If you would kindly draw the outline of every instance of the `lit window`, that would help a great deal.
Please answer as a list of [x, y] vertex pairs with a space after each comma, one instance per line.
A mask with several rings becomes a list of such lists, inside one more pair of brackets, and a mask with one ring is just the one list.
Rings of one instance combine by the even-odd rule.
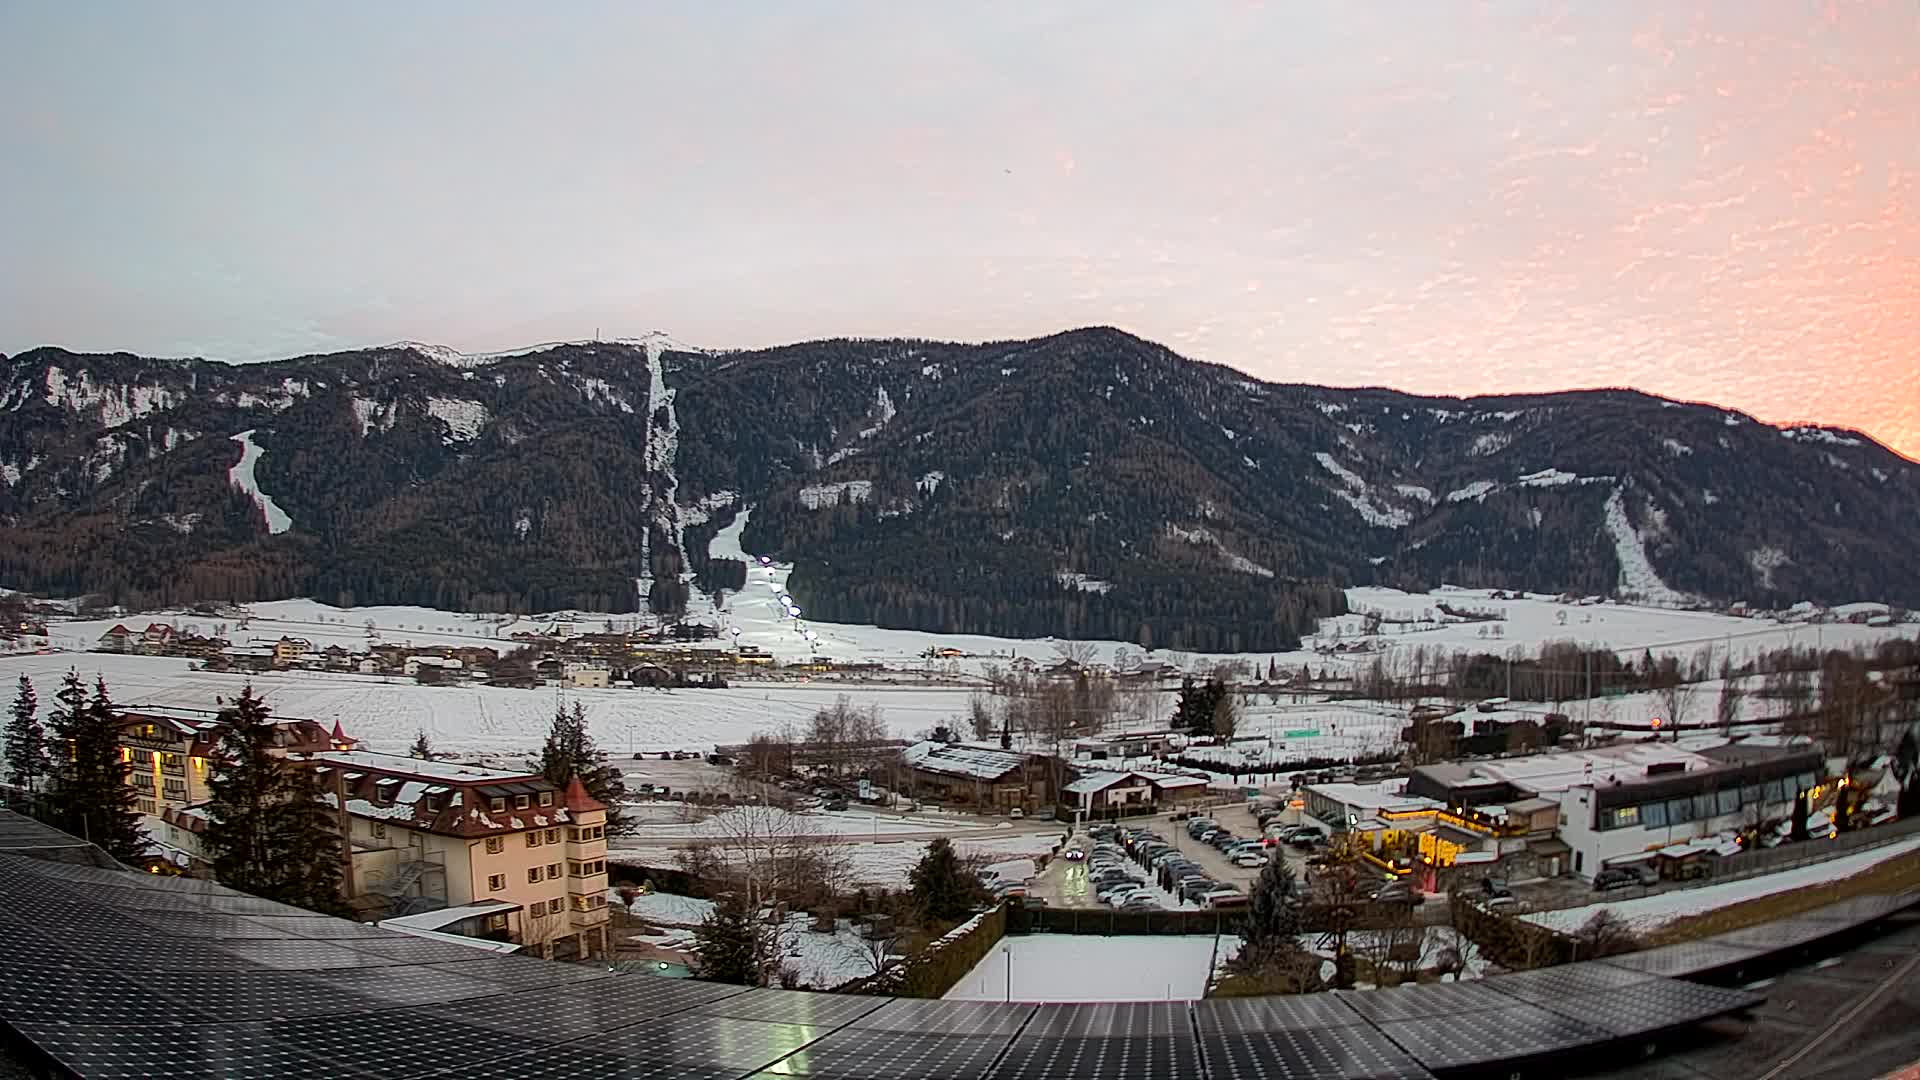
[[498, 892], [504, 890], [506, 886], [506, 877], [502, 873], [501, 875], [492, 875], [488, 877], [487, 883], [489, 892]]
[[554, 796], [552, 791], [544, 791], [539, 794], [539, 805], [544, 806], [552, 806], [554, 802]]
[[488, 837], [485, 842], [485, 849], [487, 854], [501, 854], [504, 850], [504, 839], [500, 837]]

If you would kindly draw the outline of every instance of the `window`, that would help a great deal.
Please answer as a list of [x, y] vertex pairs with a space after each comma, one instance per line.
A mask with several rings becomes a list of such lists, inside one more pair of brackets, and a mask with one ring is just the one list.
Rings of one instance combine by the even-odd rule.
[[1677, 825], [1689, 822], [1694, 818], [1691, 799], [1683, 797], [1671, 800], [1667, 803], [1667, 816], [1669, 825]]
[[168, 779], [164, 783], [164, 796], [169, 799], [182, 800], [186, 799], [186, 785], [184, 781]]
[[516, 795], [514, 804], [516, 809], [527, 809], [529, 806], [529, 797], [526, 795]]
[[527, 880], [529, 884], [538, 884], [543, 878], [543, 868], [535, 866], [527, 871]]
[[131, 753], [131, 760], [137, 765], [148, 767], [152, 765], [154, 756], [152, 751], [141, 749], [134, 749]]
[[1631, 827], [1639, 824], [1639, 806], [1628, 806], [1614, 809], [1612, 813], [1612, 819], [1610, 827], [1615, 828]]
[[1574, 869], [1576, 873], [1580, 873], [1583, 869], [1582, 865], [1583, 861], [1583, 852], [1576, 850], [1574, 853], [1575, 857], [1574, 864]]
[[376, 822], [371, 825], [371, 834], [374, 839], [385, 839], [387, 834], [387, 828], [385, 824]]
[[561, 864], [557, 862], [548, 865], [546, 869], [546, 874], [549, 879], [558, 879], [561, 875]]
[[1664, 801], [1642, 805], [1640, 809], [1642, 826], [1650, 829], [1667, 827], [1667, 805]]
[[1718, 813], [1724, 815], [1738, 812], [1740, 805], [1740, 792], [1736, 789], [1724, 789], [1717, 793], [1716, 800], [1716, 806]]
[[493, 892], [498, 892], [504, 890], [506, 886], [506, 878], [504, 874], [490, 875], [487, 880], [488, 891]]
[[155, 803], [151, 800], [139, 800], [138, 805], [139, 812], [150, 815], [156, 813]]
[[1765, 801], [1773, 803], [1786, 802], [1790, 797], [1790, 793], [1787, 789], [1785, 780], [1774, 780], [1768, 782], [1764, 785]]
[[1743, 788], [1741, 794], [1742, 805], [1755, 805], [1764, 801], [1764, 790], [1761, 784], [1752, 784]]
[[507, 927], [507, 916], [504, 914], [488, 915], [486, 925], [488, 930], [492, 931], [505, 930]]
[[1715, 812], [1715, 796], [1711, 793], [1696, 794], [1692, 799], [1693, 809], [1693, 819], [1702, 820], [1712, 817]]
[[545, 807], [551, 807], [554, 803], [554, 794], [550, 791], [544, 791], [539, 794], [539, 805]]
[[542, 835], [540, 831], [536, 830], [526, 833], [526, 846], [531, 849], [542, 845]]
[[578, 860], [569, 860], [568, 864], [569, 870], [569, 875], [575, 877], [583, 876], [582, 866], [582, 862]]
[[375, 789], [375, 796], [377, 801], [383, 803], [391, 803], [399, 781], [389, 780], [381, 780], [376, 782]]
[[506, 801], [504, 797], [492, 797], [489, 802], [490, 811], [499, 812], [503, 812], [506, 808]]
[[485, 842], [485, 849], [487, 854], [501, 854], [504, 850], [504, 838], [500, 837], [488, 837]]
[[151, 794], [155, 786], [153, 777], [151, 773], [135, 773], [131, 778], [133, 785]]
[[551, 844], [558, 844], [561, 840], [559, 828], [551, 828], [546, 830], [545, 837], [545, 842]]
[[443, 805], [440, 796], [430, 796], [425, 797], [425, 810], [429, 813], [438, 813]]

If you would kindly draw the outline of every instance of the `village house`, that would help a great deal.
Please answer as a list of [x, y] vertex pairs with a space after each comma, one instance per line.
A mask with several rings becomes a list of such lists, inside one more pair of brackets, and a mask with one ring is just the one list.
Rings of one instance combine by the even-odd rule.
[[96, 645], [96, 651], [112, 653], [130, 653], [135, 651], [136, 636], [123, 624], [116, 624], [101, 635]]
[[908, 771], [907, 779], [917, 796], [937, 801], [962, 802], [1004, 810], [1017, 807], [1030, 811], [1054, 804], [1056, 795], [1052, 782], [1053, 763], [1045, 756], [969, 745], [953, 745], [931, 741], [914, 744], [902, 750], [902, 760]]
[[149, 655], [161, 655], [169, 651], [175, 639], [176, 632], [172, 627], [158, 623], [150, 623], [140, 634], [136, 647], [139, 652]]
[[274, 666], [284, 668], [298, 665], [313, 649], [312, 643], [305, 639], [283, 636], [272, 645]]
[[[224, 729], [216, 715], [200, 711], [139, 707], [120, 713], [118, 741], [123, 759], [128, 765], [127, 782], [134, 789], [137, 809], [149, 834], [157, 838], [164, 833], [165, 815], [202, 804], [212, 796], [207, 783], [212, 758]], [[350, 744], [336, 724], [332, 734], [315, 720], [279, 719], [274, 721], [276, 754], [310, 753]]]
[[1123, 771], [1088, 771], [1063, 787], [1063, 804], [1070, 809], [1082, 812], [1088, 819], [1159, 812], [1202, 801], [1206, 798], [1208, 781], [1201, 777], [1133, 770]]
[[[329, 804], [342, 812], [343, 829], [350, 842], [350, 865], [345, 891], [362, 911], [404, 917], [420, 928], [467, 930], [478, 936], [499, 936], [547, 958], [572, 959], [607, 954], [605, 804], [591, 798], [577, 776], [562, 788], [535, 774], [361, 751], [333, 751], [311, 755]], [[423, 926], [419, 918], [430, 914], [435, 926]]]

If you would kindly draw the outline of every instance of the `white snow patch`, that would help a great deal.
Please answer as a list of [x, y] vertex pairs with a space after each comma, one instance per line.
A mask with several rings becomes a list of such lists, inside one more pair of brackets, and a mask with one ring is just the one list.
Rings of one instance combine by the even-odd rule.
[[934, 495], [941, 483], [946, 479], [946, 473], [936, 470], [922, 475], [916, 482], [916, 487], [928, 496]]
[[1519, 486], [1538, 487], [1553, 487], [1575, 484], [1612, 483], [1614, 477], [1583, 477], [1554, 468], [1548, 468], [1523, 476], [1516, 482]]
[[1472, 456], [1490, 456], [1507, 448], [1512, 443], [1512, 436], [1505, 432], [1489, 432], [1476, 437], [1467, 451]]
[[1183, 528], [1169, 522], [1167, 529], [1170, 535], [1189, 544], [1201, 544], [1213, 547], [1222, 557], [1231, 570], [1251, 575], [1271, 578], [1275, 576], [1273, 571], [1232, 552], [1207, 528]]
[[1624, 595], [1637, 595], [1650, 604], [1672, 606], [1685, 603], [1688, 597], [1671, 589], [1658, 577], [1645, 551], [1644, 537], [1634, 528], [1628, 516], [1623, 492], [1616, 487], [1605, 505], [1605, 527], [1612, 540], [1620, 571], [1617, 591]]
[[1345, 412], [1346, 408], [1344, 405], [1327, 402], [1316, 402], [1315, 407], [1325, 415], [1330, 416]]
[[444, 441], [469, 441], [477, 437], [490, 418], [488, 410], [478, 402], [462, 399], [429, 397], [426, 407], [428, 415], [445, 423], [450, 432]]
[[377, 401], [356, 396], [352, 400], [351, 405], [360, 433], [364, 437], [371, 433], [376, 427], [383, 432], [390, 430], [395, 420], [394, 410]]
[[1334, 494], [1353, 508], [1368, 523], [1377, 527], [1400, 528], [1412, 523], [1412, 515], [1404, 509], [1378, 502], [1362, 477], [1343, 466], [1327, 452], [1318, 452], [1314, 456], [1321, 466], [1341, 481], [1346, 490], [1335, 490]]
[[0, 479], [4, 479], [5, 483], [10, 487], [18, 484], [22, 478], [23, 473], [19, 466], [8, 462], [0, 462]]
[[1717, 504], [1721, 501], [1720, 497], [1711, 489], [1704, 489], [1702, 492], [1702, 497], [1704, 504], [1709, 506]]
[[1447, 503], [1457, 503], [1467, 501], [1483, 501], [1486, 495], [1498, 489], [1500, 485], [1493, 481], [1482, 480], [1471, 483], [1465, 487], [1449, 492], [1446, 497]]
[[1663, 439], [1663, 444], [1671, 456], [1677, 457], [1691, 456], [1693, 452], [1692, 448], [1672, 438]]
[[604, 401], [616, 407], [623, 413], [632, 414], [636, 411], [630, 402], [606, 380], [588, 375], [579, 379], [578, 384], [582, 392], [590, 402]]
[[1435, 497], [1431, 489], [1419, 485], [1399, 484], [1394, 489], [1397, 493], [1405, 497], [1410, 498], [1427, 505], [1434, 505]]
[[1888, 474], [1883, 470], [1877, 467], [1870, 467], [1870, 471], [1877, 481], [1884, 483], [1888, 478]]
[[1756, 573], [1760, 586], [1770, 589], [1775, 587], [1774, 571], [1792, 561], [1785, 552], [1775, 547], [1767, 546], [1754, 549], [1747, 554], [1747, 561]]
[[[1203, 998], [1213, 963], [1236, 952], [1240, 938], [1230, 933], [1219, 935], [1112, 936], [1035, 934], [1011, 936], [991, 950], [943, 997], [955, 1001], [1080, 1002], [1181, 1001]], [[1063, 1063], [1057, 1075], [1070, 1076], [1076, 1071]]]
[[81, 371], [71, 380], [59, 366], [48, 366], [45, 382], [45, 402], [80, 413], [96, 409], [104, 427], [117, 427], [150, 413], [172, 407], [177, 402], [168, 391], [160, 387], [133, 385], [95, 384], [89, 372]]
[[864, 502], [871, 498], [873, 485], [869, 480], [855, 480], [828, 484], [810, 485], [800, 489], [798, 493], [801, 504], [810, 510], [840, 505], [844, 501], [849, 504]]
[[263, 514], [270, 534], [279, 534], [291, 530], [291, 519], [268, 494], [260, 490], [255, 474], [257, 464], [264, 452], [252, 439], [256, 429], [249, 429], [231, 437], [232, 441], [239, 443], [243, 451], [241, 460], [229, 470], [229, 482], [251, 495]]
[[182, 515], [177, 515], [169, 513], [160, 515], [160, 521], [181, 534], [190, 534], [202, 518], [202, 514], [195, 512]]
[[1061, 570], [1055, 573], [1056, 580], [1066, 587], [1079, 591], [1103, 594], [1110, 592], [1113, 587], [1111, 582], [1091, 578], [1083, 573]]
[[1826, 429], [1812, 426], [1797, 426], [1783, 429], [1780, 433], [1782, 437], [1801, 442], [1814, 443], [1822, 443], [1841, 446], [1861, 446], [1861, 440]]

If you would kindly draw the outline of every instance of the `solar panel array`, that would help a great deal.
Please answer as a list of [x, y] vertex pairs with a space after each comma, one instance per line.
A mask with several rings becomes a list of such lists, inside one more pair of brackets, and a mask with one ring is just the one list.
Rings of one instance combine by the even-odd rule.
[[1720, 941], [1475, 981], [1291, 997], [1090, 1005], [928, 1001], [748, 988], [558, 964], [406, 936], [249, 897], [208, 883], [0, 853], [0, 1021], [72, 1073], [88, 1076], [685, 1077], [809, 1076], [835, 1080], [947, 1077], [998, 1080], [1156, 1076], [1259, 1078], [1427, 1077], [1573, 1053], [1753, 1007], [1755, 994], [1676, 981], [1666, 976], [1695, 962], [1720, 963], [1886, 913], [1900, 897], [1854, 902], [1771, 929], [1737, 932], [1738, 944]]

